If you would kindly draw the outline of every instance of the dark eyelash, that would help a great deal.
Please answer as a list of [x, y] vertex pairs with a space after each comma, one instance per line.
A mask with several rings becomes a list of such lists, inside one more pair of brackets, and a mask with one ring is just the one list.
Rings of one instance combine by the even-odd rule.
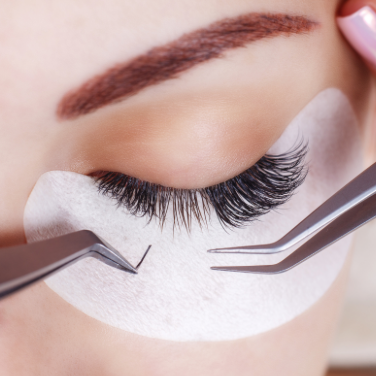
[[110, 172], [103, 172], [96, 180], [99, 192], [117, 200], [118, 204], [127, 208], [131, 214], [138, 216], [148, 216], [150, 221], [155, 217], [159, 219], [159, 223], [163, 228], [170, 205], [172, 205], [173, 217], [173, 226], [185, 226], [189, 231], [193, 219], [197, 220], [200, 226], [207, 223], [213, 208], [222, 226], [239, 228], [285, 203], [291, 198], [295, 189], [302, 184], [305, 179], [307, 171], [304, 161], [309, 146], [301, 141], [298, 145], [288, 152], [278, 155], [265, 155], [253, 166], [241, 174], [225, 182], [210, 187], [199, 189], [177, 189], [147, 182], [120, 173]]

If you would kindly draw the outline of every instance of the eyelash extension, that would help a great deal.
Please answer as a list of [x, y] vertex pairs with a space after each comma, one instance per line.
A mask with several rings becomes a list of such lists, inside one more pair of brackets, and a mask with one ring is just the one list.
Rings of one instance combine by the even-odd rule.
[[308, 149], [308, 145], [301, 140], [298, 145], [288, 152], [277, 155], [265, 155], [249, 169], [228, 181], [205, 188], [195, 189], [178, 189], [148, 182], [116, 172], [101, 172], [100, 176], [95, 178], [100, 193], [116, 200], [119, 206], [125, 206], [133, 216], [149, 217], [149, 223], [154, 217], [159, 220], [159, 224], [163, 229], [169, 208], [172, 204], [173, 220], [173, 226], [184, 226], [189, 232], [193, 218], [197, 220], [200, 226], [207, 225], [212, 210], [214, 210], [222, 226], [227, 227], [240, 228], [288, 201], [292, 196], [295, 190], [303, 183], [308, 172], [304, 162]]

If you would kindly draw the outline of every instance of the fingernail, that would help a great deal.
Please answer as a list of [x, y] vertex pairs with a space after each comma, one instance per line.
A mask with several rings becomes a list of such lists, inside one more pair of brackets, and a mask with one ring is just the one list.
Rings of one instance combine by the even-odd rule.
[[349, 16], [343, 17], [337, 17], [338, 26], [347, 39], [354, 48], [361, 55], [367, 60], [376, 66], [376, 13], [371, 7], [365, 6]]

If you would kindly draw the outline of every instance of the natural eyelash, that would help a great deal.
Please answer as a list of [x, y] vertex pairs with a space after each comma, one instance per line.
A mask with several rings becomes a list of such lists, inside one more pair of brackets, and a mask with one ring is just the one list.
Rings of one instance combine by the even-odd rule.
[[99, 192], [117, 200], [118, 204], [127, 208], [131, 214], [138, 216], [148, 216], [150, 221], [155, 217], [159, 219], [159, 223], [163, 228], [170, 205], [172, 205], [173, 217], [173, 226], [185, 226], [189, 231], [193, 219], [197, 220], [200, 226], [207, 225], [211, 210], [213, 208], [221, 224], [227, 227], [241, 227], [288, 201], [296, 188], [302, 184], [307, 174], [307, 169], [303, 162], [308, 150], [308, 146], [301, 141], [296, 147], [285, 153], [278, 155], [266, 155], [250, 168], [241, 174], [225, 182], [205, 188], [197, 189], [177, 189], [143, 181], [120, 173], [110, 172], [104, 172], [96, 178]]

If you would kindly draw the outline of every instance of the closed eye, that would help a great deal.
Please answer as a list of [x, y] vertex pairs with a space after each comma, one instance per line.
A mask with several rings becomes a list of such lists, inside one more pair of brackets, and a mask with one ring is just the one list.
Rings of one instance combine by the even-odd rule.
[[240, 228], [288, 201], [296, 190], [304, 181], [308, 171], [304, 162], [308, 149], [308, 144], [301, 142], [285, 154], [273, 155], [267, 154], [251, 167], [239, 175], [224, 182], [209, 187], [197, 189], [178, 189], [148, 182], [120, 173], [102, 171], [94, 175], [97, 183], [99, 192], [117, 201], [118, 205], [126, 207], [133, 216], [148, 217], [150, 222], [155, 217], [162, 228], [165, 223], [168, 211], [172, 207], [173, 221], [173, 226], [184, 227], [189, 231], [193, 220], [198, 222], [200, 226], [207, 226], [213, 210], [222, 226], [232, 228]]

